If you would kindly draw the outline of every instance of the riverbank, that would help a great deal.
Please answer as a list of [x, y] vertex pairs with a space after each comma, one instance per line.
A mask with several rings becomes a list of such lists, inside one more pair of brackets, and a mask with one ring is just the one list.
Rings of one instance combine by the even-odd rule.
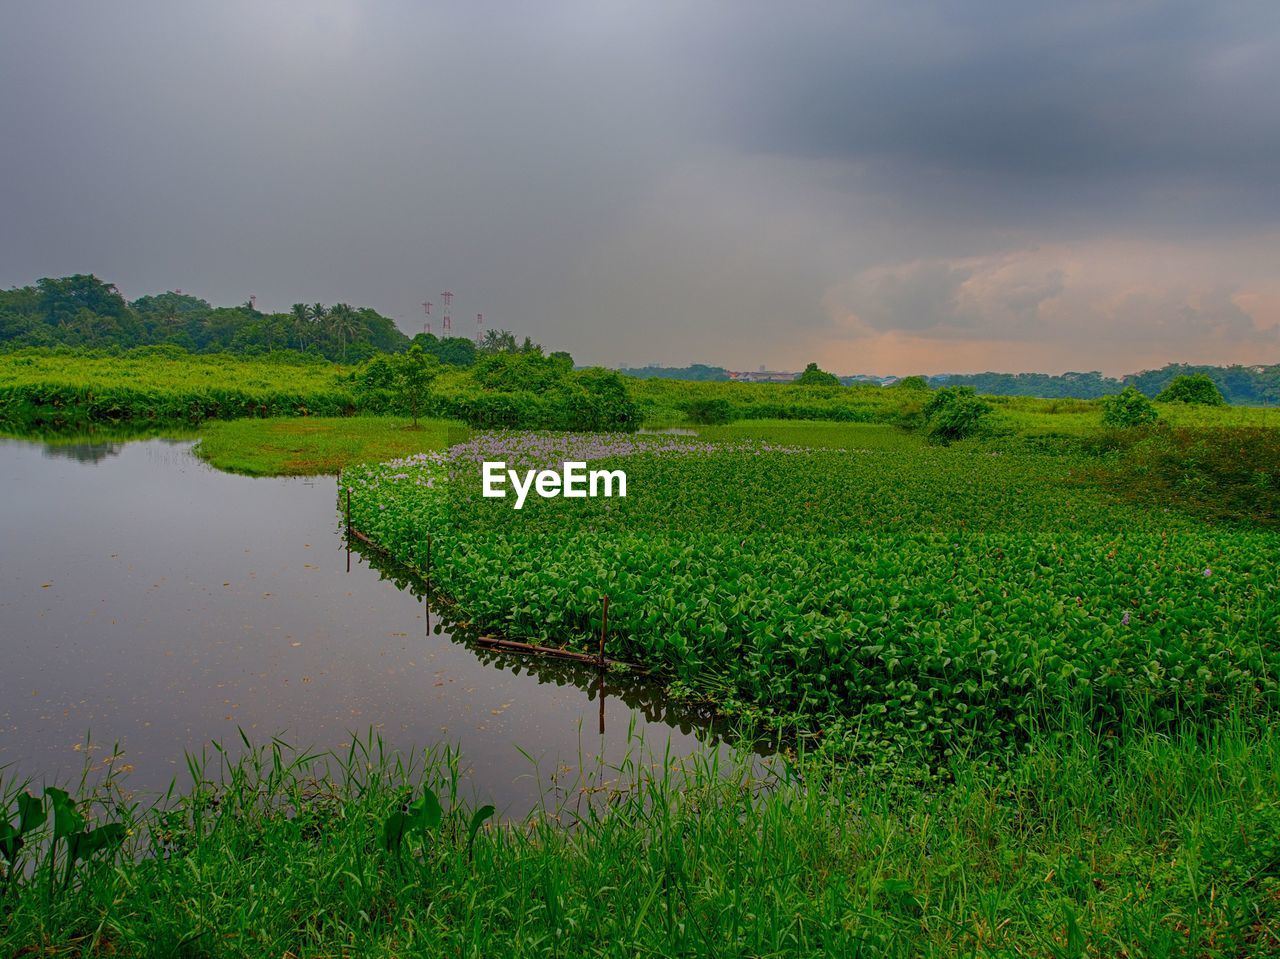
[[[1221, 724], [1159, 736], [1138, 732], [1095, 733], [1080, 724], [1067, 736], [1039, 741], [1007, 771], [957, 757], [931, 779], [908, 767], [860, 769], [798, 757], [783, 778], [761, 783], [727, 754], [665, 769], [624, 761], [611, 773], [524, 819], [500, 822], [460, 801], [455, 784], [466, 758], [438, 750], [411, 761], [380, 753], [374, 737], [345, 755], [305, 758], [273, 746], [235, 764], [195, 764], [195, 782], [165, 807], [130, 809], [118, 782], [80, 798], [91, 825], [119, 821], [128, 831], [122, 847], [85, 858], [65, 883], [62, 863], [42, 859], [40, 832], [26, 846], [34, 873], [9, 885], [0, 930], [5, 954], [240, 957], [348, 955], [569, 956], [908, 956], [1263, 955], [1280, 948], [1280, 876], [1276, 840], [1280, 806], [1280, 734], [1261, 717], [1232, 717]], [[386, 827], [404, 800], [421, 801], [429, 788], [434, 799], [399, 843]], [[13, 821], [17, 784], [8, 783], [3, 796]]]
[[217, 469], [254, 476], [281, 476], [334, 474], [354, 463], [380, 462], [429, 450], [443, 449], [466, 440], [470, 430], [456, 421], [425, 419], [416, 424], [409, 418], [363, 416], [359, 417], [290, 417], [205, 422], [194, 453]]

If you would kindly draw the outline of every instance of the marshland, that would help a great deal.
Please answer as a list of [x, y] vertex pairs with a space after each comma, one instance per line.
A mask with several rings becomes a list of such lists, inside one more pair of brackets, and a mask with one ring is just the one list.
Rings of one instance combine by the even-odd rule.
[[[7, 816], [6, 942], [89, 953], [316, 954], [340, 940], [356, 953], [577, 951], [741, 954], [1169, 951], [1249, 950], [1274, 934], [1279, 605], [1275, 433], [1267, 410], [1185, 402], [1009, 400], [952, 388], [654, 386], [595, 370], [581, 395], [571, 372], [502, 354], [409, 398], [397, 356], [307, 373], [379, 414], [212, 419], [155, 410], [205, 410], [220, 386], [201, 387], [146, 358], [16, 354], [0, 358], [13, 437], [0, 445], [8, 513], [3, 587], [7, 638], [0, 751]], [[520, 512], [483, 495], [485, 460], [539, 470], [579, 461], [628, 473], [628, 496], [597, 500], [530, 497]], [[98, 375], [129, 362], [149, 385], [100, 423]], [[271, 361], [218, 358], [221, 369], [249, 368], [237, 389], [273, 372]], [[483, 403], [445, 408], [473, 376], [492, 384]], [[485, 635], [549, 651], [543, 655], [485, 645]], [[599, 651], [629, 667], [584, 664]], [[490, 428], [494, 407], [517, 421]]]

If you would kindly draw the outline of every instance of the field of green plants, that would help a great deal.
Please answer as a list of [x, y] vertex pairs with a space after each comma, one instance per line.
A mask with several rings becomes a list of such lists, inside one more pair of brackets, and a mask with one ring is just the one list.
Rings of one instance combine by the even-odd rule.
[[[1225, 714], [1232, 706], [1274, 706], [1280, 672], [1280, 534], [1242, 524], [1212, 525], [1176, 510], [1127, 503], [1072, 475], [1083, 461], [1070, 455], [1013, 454], [979, 446], [814, 448], [763, 442], [711, 443], [680, 437], [483, 434], [451, 451], [346, 471], [355, 525], [402, 560], [421, 566], [432, 538], [433, 584], [455, 600], [473, 625], [521, 639], [593, 648], [602, 595], [610, 596], [609, 654], [654, 669], [685, 695], [706, 697], [729, 711], [761, 712], [877, 751], [975, 749], [1005, 751], [1068, 714], [1106, 725], [1137, 718], [1162, 729], [1181, 717]], [[554, 466], [566, 458], [597, 460], [628, 472], [626, 499], [529, 499], [518, 513], [507, 500], [479, 496], [479, 460]]]
[[[69, 349], [28, 349], [0, 354], [0, 430], [11, 433], [65, 434], [91, 429], [191, 425], [211, 420], [277, 416], [419, 415], [458, 420], [475, 427], [598, 431], [692, 425], [708, 427], [759, 421], [891, 425], [917, 429], [927, 426], [927, 404], [948, 391], [878, 386], [819, 386], [631, 379], [603, 369], [574, 369], [568, 354], [490, 353], [465, 369], [440, 364], [436, 357], [419, 354], [422, 362], [414, 366], [410, 354], [378, 355], [357, 366], [344, 367], [307, 354], [283, 351], [255, 357], [225, 354], [191, 354], [172, 346], [151, 346], [109, 353]], [[1087, 437], [1101, 425], [1102, 405], [1094, 400], [988, 397], [973, 403], [983, 435]], [[1280, 417], [1275, 410], [1175, 402], [1154, 404], [1160, 422], [1169, 426], [1229, 428], [1280, 427]], [[409, 387], [404, 375], [412, 369], [417, 385]]]
[[297, 355], [260, 360], [224, 355], [194, 355], [164, 347], [150, 347], [119, 356], [86, 356], [79, 353], [31, 350], [0, 355], [0, 429], [13, 432], [70, 431], [103, 425], [192, 424], [208, 419], [285, 415], [348, 415], [354, 411], [354, 397], [340, 367]]

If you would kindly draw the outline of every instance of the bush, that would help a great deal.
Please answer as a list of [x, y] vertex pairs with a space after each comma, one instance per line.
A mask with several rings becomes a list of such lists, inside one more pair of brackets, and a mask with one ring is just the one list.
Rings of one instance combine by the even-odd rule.
[[622, 377], [616, 372], [600, 368], [592, 368], [568, 374], [556, 396], [563, 403], [565, 414], [563, 428], [576, 431], [630, 432], [637, 428], [639, 421], [638, 408], [629, 395]]
[[917, 375], [913, 375], [902, 378], [893, 384], [891, 388], [918, 391], [926, 391], [930, 389], [927, 379], [923, 376]]
[[487, 389], [509, 392], [524, 390], [538, 392], [553, 388], [563, 379], [568, 371], [561, 361], [532, 352], [508, 353], [487, 354], [475, 364], [472, 373], [475, 382]]
[[641, 417], [622, 377], [612, 371], [596, 368], [568, 372], [563, 362], [530, 354], [499, 354], [482, 360], [471, 372], [444, 372], [433, 383], [425, 414], [458, 419], [471, 426], [491, 428], [627, 432], [636, 429]]
[[951, 442], [976, 435], [985, 429], [992, 409], [989, 404], [977, 396], [972, 386], [944, 387], [933, 394], [921, 411], [931, 436], [944, 442]]
[[698, 399], [685, 404], [683, 410], [691, 422], [698, 425], [722, 425], [728, 423], [732, 418], [732, 407], [726, 399]]
[[1102, 421], [1105, 426], [1116, 428], [1131, 428], [1149, 425], [1156, 421], [1158, 413], [1148, 398], [1132, 386], [1127, 386], [1117, 395], [1104, 397], [1100, 400], [1103, 410]]
[[1120, 455], [1094, 473], [1104, 485], [1125, 498], [1162, 507], [1173, 506], [1210, 519], [1280, 528], [1280, 429], [1246, 427], [1158, 429], [1140, 432], [1129, 431], [1110, 447]]
[[1213, 380], [1206, 374], [1199, 373], [1191, 375], [1176, 376], [1156, 398], [1158, 402], [1180, 402], [1190, 404], [1212, 406], [1223, 406], [1227, 403]]
[[815, 362], [810, 362], [803, 371], [793, 382], [794, 385], [808, 386], [841, 386], [839, 378], [828, 372], [821, 370]]

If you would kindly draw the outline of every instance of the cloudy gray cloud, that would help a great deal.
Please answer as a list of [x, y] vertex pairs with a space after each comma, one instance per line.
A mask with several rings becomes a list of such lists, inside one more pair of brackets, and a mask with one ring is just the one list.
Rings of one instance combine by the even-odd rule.
[[735, 65], [738, 82], [724, 85], [726, 127], [751, 149], [840, 159], [902, 202], [1040, 224], [1053, 214], [1142, 212], [1162, 223], [1181, 217], [1273, 220], [1280, 207], [1274, 159], [1280, 149], [1280, 99], [1268, 92], [1280, 88], [1280, 6], [1269, 2], [1177, 2], [1040, 4], [1006, 0], [978, 3], [834, 4], [801, 19], [746, 21], [718, 45], [721, 56]]
[[1177, 327], [1166, 360], [1230, 356], [1268, 361], [1280, 308], [1275, 267], [1279, 231], [1280, 7], [1269, 3], [975, 3], [441, 4], [323, 0], [313, 3], [52, 2], [8, 7], [0, 16], [0, 284], [89, 270], [116, 281], [131, 296], [177, 286], [225, 303], [256, 293], [268, 309], [302, 300], [369, 304], [419, 329], [421, 301], [452, 287], [464, 329], [477, 313], [595, 363], [708, 361], [793, 367], [815, 357], [845, 372], [949, 363], [1054, 368], [1072, 336], [1113, 371], [1164, 356], [1149, 341]]

